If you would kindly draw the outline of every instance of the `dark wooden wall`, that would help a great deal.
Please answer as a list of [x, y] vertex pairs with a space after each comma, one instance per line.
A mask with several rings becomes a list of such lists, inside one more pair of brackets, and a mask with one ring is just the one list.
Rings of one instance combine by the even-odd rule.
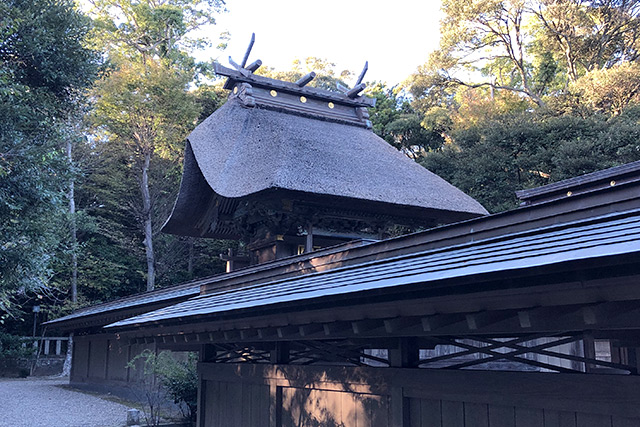
[[204, 363], [200, 365], [201, 384], [200, 427], [224, 427], [260, 426], [269, 427], [310, 426], [372, 427], [381, 426], [424, 427], [621, 427], [640, 426], [640, 378], [627, 376], [509, 372], [461, 371], [379, 368], [309, 367], [278, 365], [241, 365]]
[[74, 336], [73, 361], [70, 379], [71, 385], [86, 386], [96, 385], [95, 389], [105, 389], [112, 387], [115, 392], [118, 387], [126, 388], [139, 383], [144, 370], [141, 360], [136, 362], [136, 369], [126, 368], [129, 361], [146, 349], [157, 351], [155, 343], [129, 345], [127, 341], [119, 340], [115, 334], [101, 334], [99, 335]]

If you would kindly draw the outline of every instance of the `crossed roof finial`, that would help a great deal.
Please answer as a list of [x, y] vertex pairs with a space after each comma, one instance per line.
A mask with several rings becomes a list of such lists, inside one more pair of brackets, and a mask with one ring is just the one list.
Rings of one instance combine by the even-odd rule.
[[[258, 59], [247, 66], [246, 64], [252, 49], [255, 42], [255, 33], [252, 33], [250, 41], [243, 58], [242, 62], [239, 64], [234, 61], [230, 55], [229, 58], [229, 62], [239, 73], [245, 77], [247, 77], [258, 69], [262, 65], [262, 61]], [[339, 83], [337, 85], [337, 89], [345, 94], [349, 99], [355, 99], [366, 88], [366, 84], [362, 83], [365, 75], [368, 70], [368, 62], [367, 60], [353, 88], [350, 88]], [[313, 71], [300, 78], [295, 84], [300, 87], [304, 87], [316, 77], [316, 73]]]

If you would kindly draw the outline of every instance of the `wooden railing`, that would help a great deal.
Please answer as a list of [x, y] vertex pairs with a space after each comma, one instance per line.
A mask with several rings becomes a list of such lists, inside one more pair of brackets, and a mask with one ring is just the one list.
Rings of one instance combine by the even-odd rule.
[[[25, 341], [33, 341], [32, 345], [36, 354], [40, 349], [40, 357], [63, 357], [66, 353], [69, 337], [66, 337], [41, 337], [37, 338], [25, 337], [22, 339]], [[27, 342], [23, 343], [23, 347], [28, 346]]]

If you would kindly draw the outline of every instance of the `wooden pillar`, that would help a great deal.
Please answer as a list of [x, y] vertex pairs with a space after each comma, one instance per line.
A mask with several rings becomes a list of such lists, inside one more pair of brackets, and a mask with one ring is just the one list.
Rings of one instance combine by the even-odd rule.
[[269, 422], [269, 427], [282, 427], [282, 413], [283, 399], [282, 386], [278, 386], [275, 384], [271, 384], [270, 387], [269, 412], [270, 417]]
[[[419, 346], [415, 337], [405, 337], [399, 338], [398, 347], [394, 349], [389, 349], [389, 360], [391, 368], [417, 368], [419, 363]], [[409, 399], [404, 396], [404, 391], [402, 386], [393, 386], [391, 392], [391, 425], [394, 427], [409, 427], [411, 424], [410, 416]]]
[[226, 262], [226, 272], [229, 273], [233, 271], [234, 269], [234, 253], [233, 248], [228, 248], [228, 259]]
[[393, 386], [391, 390], [391, 427], [411, 427], [409, 399], [404, 396], [404, 391], [402, 386]]
[[271, 363], [278, 364], [288, 364], [290, 359], [290, 346], [288, 342], [275, 342], [275, 348], [270, 353]]
[[307, 226], [307, 232], [305, 244], [305, 253], [309, 253], [313, 251], [313, 227], [311, 223], [310, 222]]
[[206, 427], [206, 400], [207, 402], [206, 382], [203, 378], [201, 370], [201, 364], [204, 363], [214, 361], [216, 354], [216, 350], [214, 346], [210, 344], [205, 344], [200, 346], [199, 356], [198, 377], [197, 404], [197, 413], [196, 426], [201, 427]]
[[[592, 332], [585, 332], [583, 335], [583, 343], [584, 357], [595, 360], [596, 356], [595, 349], [595, 344]], [[585, 372], [588, 373], [592, 372], [596, 365], [589, 363], [585, 363]]]
[[398, 348], [393, 349], [389, 349], [389, 361], [391, 367], [410, 368], [417, 368], [419, 361], [419, 349], [416, 338], [411, 337], [407, 338], [399, 338], [399, 343]]

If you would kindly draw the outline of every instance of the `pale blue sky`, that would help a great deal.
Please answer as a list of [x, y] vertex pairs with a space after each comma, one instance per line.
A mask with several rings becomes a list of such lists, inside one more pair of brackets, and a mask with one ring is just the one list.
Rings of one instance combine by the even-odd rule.
[[391, 84], [400, 83], [426, 61], [429, 53], [438, 47], [439, 37], [440, 1], [386, 0], [324, 0], [315, 2], [295, 0], [226, 0], [228, 11], [217, 18], [218, 24], [210, 35], [214, 42], [219, 31], [227, 30], [232, 34], [227, 50], [222, 53], [214, 49], [197, 54], [200, 59], [218, 57], [221, 63], [226, 64], [229, 54], [239, 63], [248, 45], [252, 31], [256, 33], [256, 41], [249, 62], [260, 58], [264, 65], [283, 70], [289, 69], [293, 59], [314, 56], [327, 59], [337, 65], [337, 70], [350, 69], [358, 75], [367, 59], [370, 65], [366, 80], [381, 80]]

